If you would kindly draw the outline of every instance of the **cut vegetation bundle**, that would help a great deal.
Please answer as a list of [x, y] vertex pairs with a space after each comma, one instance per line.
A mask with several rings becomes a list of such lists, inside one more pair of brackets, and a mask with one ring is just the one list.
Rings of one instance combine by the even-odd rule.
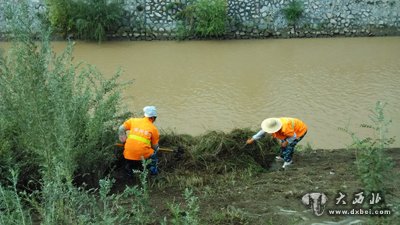
[[161, 155], [161, 169], [168, 170], [174, 168], [189, 169], [204, 170], [215, 173], [227, 172], [235, 169], [252, 167], [261, 168], [269, 168], [272, 161], [277, 145], [275, 141], [269, 137], [264, 138], [251, 145], [245, 145], [247, 138], [251, 137], [255, 132], [249, 129], [236, 129], [228, 133], [220, 131], [210, 131], [202, 135], [194, 137], [186, 135], [180, 135], [173, 133], [165, 133], [161, 135], [160, 146], [175, 149], [180, 148], [184, 150], [184, 158], [177, 161], [172, 157], [168, 155]]

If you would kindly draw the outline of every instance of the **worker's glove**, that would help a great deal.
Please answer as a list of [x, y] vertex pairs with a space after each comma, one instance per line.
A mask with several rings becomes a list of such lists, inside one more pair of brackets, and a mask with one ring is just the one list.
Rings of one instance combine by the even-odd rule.
[[253, 138], [249, 138], [246, 142], [246, 144], [251, 144], [255, 141], [254, 140]]
[[119, 135], [119, 140], [123, 143], [125, 143], [127, 138], [127, 136], [125, 135]]

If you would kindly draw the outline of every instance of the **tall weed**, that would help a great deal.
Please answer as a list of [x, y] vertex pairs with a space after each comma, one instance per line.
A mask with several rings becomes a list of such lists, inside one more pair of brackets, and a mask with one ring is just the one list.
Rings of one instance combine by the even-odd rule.
[[[183, 208], [181, 204], [170, 204], [169, 206], [173, 217], [170, 219], [171, 223], [171, 224], [178, 225], [196, 225], [200, 224], [199, 214], [200, 210], [199, 204], [198, 197], [197, 197], [193, 195], [193, 191], [190, 189], [186, 188], [184, 192], [185, 205]], [[167, 219], [165, 217], [164, 222], [165, 225], [167, 220]]]
[[20, 196], [17, 187], [17, 179], [18, 181], [17, 175], [18, 173], [14, 171], [10, 171], [11, 179], [10, 178], [11, 185], [8, 189], [0, 184], [0, 224], [5, 224], [26, 225], [33, 224], [32, 219], [30, 215], [29, 210], [24, 207], [22, 201], [24, 200]]
[[120, 0], [87, 0], [83, 1], [78, 1], [77, 12], [75, 23], [78, 33], [77, 33], [80, 38], [90, 40], [96, 40], [100, 42], [106, 39], [106, 34], [116, 30], [121, 22], [123, 14], [123, 6]]
[[304, 7], [301, 2], [297, 0], [292, 0], [287, 7], [283, 9], [283, 12], [285, 17], [288, 22], [288, 24], [295, 27], [295, 26], [299, 20], [302, 16], [303, 15]]
[[74, 1], [66, 0], [46, 0], [48, 11], [48, 16], [50, 23], [54, 30], [54, 31], [63, 33], [64, 37], [75, 34], [79, 38], [86, 40], [94, 40], [101, 42], [106, 39], [106, 35], [109, 33], [117, 30], [122, 18], [124, 12], [123, 7], [123, 3], [119, 0], [72, 0]]
[[196, 0], [194, 1], [190, 1], [188, 5], [184, 6], [180, 5], [177, 13], [177, 17], [180, 21], [177, 32], [180, 39], [183, 39], [191, 36], [204, 38], [205, 37], [216, 37], [223, 36], [226, 31], [226, 24], [228, 19], [227, 12], [227, 0]]
[[[10, 167], [19, 169], [21, 173], [21, 179], [38, 179], [37, 173], [40, 173], [45, 182], [50, 181], [56, 176], [56, 172], [62, 173], [62, 178], [71, 181], [77, 174], [88, 174], [97, 181], [109, 168], [113, 159], [112, 147], [115, 139], [114, 132], [115, 128], [120, 122], [117, 118], [121, 84], [117, 81], [120, 76], [119, 72], [108, 80], [92, 66], [76, 65], [72, 60], [73, 45], [71, 42], [62, 54], [57, 55], [51, 50], [49, 39], [49, 32], [44, 30], [41, 35], [41, 42], [36, 42], [32, 38], [29, 23], [23, 3], [20, 8], [14, 8], [15, 12], [10, 22], [14, 28], [12, 47], [0, 61], [0, 122], [2, 128], [0, 132], [2, 160]], [[1, 174], [7, 175], [8, 168], [2, 168]]]
[[75, 32], [76, 32], [74, 23], [74, 19], [75, 15], [74, 16], [75, 1], [67, 0], [45, 0], [45, 2], [47, 6], [47, 17], [54, 31], [58, 33], [62, 33], [64, 38], [66, 38], [68, 34]]
[[392, 120], [387, 120], [384, 115], [384, 110], [385, 104], [378, 101], [376, 104], [375, 108], [370, 117], [372, 124], [362, 124], [361, 127], [371, 129], [374, 133], [374, 137], [359, 138], [355, 133], [348, 130], [347, 128], [342, 130], [346, 131], [352, 138], [353, 142], [350, 148], [354, 148], [356, 152], [356, 163], [359, 175], [366, 191], [369, 192], [385, 192], [386, 182], [390, 178], [393, 165], [392, 159], [388, 156], [386, 151], [388, 146], [394, 142], [394, 138], [388, 138], [388, 127]]
[[43, 183], [43, 188], [30, 194], [19, 192], [16, 187], [17, 177], [17, 173], [13, 172], [12, 186], [6, 188], [0, 183], [0, 209], [2, 212], [0, 215], [0, 224], [20, 224], [27, 225], [40, 223], [45, 225], [58, 224], [149, 224], [153, 222], [152, 216], [153, 212], [148, 204], [149, 195], [146, 183], [147, 181], [147, 172], [145, 171], [140, 175], [141, 185], [132, 187], [127, 187], [123, 193], [114, 194], [110, 192], [115, 181], [107, 178], [99, 180], [99, 189], [94, 189], [86, 190], [80, 187], [75, 187], [71, 183], [61, 181], [58, 177], [55, 177], [53, 182]]

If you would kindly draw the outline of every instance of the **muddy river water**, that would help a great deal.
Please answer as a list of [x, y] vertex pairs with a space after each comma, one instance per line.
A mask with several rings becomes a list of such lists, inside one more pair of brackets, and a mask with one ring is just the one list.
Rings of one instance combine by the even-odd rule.
[[[400, 137], [400, 37], [380, 37], [376, 38], [291, 39], [243, 40], [221, 41], [194, 41], [110, 42], [101, 44], [82, 42], [76, 42], [74, 51], [75, 61], [83, 61], [97, 66], [100, 71], [110, 77], [120, 68], [123, 70], [122, 80], [133, 80], [132, 84], [124, 91], [125, 98], [124, 103], [127, 110], [138, 112], [146, 105], [156, 105], [159, 112], [159, 117], [156, 123], [161, 130], [171, 129], [178, 133], [197, 135], [210, 130], [219, 130], [227, 132], [235, 128], [248, 127], [258, 129], [262, 120], [268, 117], [288, 116], [301, 118], [309, 126], [309, 132], [300, 144], [310, 143], [313, 148], [344, 148], [352, 142], [350, 136], [337, 128], [346, 127], [362, 135], [366, 134], [365, 129], [360, 129], [360, 124], [370, 122], [369, 116], [378, 100], [386, 102], [385, 115], [393, 121], [389, 128], [389, 135]], [[65, 47], [65, 42], [53, 42], [54, 48], [58, 51]], [[400, 147], [400, 141], [396, 141], [392, 147]]]

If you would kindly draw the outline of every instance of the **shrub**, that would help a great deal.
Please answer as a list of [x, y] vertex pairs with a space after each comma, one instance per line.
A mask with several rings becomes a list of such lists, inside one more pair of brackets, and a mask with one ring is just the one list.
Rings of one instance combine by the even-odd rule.
[[69, 34], [76, 34], [78, 38], [89, 40], [95, 40], [100, 42], [106, 39], [106, 35], [110, 32], [114, 31], [117, 29], [121, 22], [124, 11], [122, 2], [119, 0], [72, 0], [74, 1], [66, 0], [47, 0], [49, 19], [52, 26], [55, 30], [63, 33], [65, 38]]
[[218, 37], [224, 35], [226, 31], [227, 15], [227, 4], [226, 0], [197, 0], [184, 7], [178, 8], [177, 18], [182, 20], [180, 25], [178, 28], [178, 34], [183, 38], [190, 36], [201, 37]]
[[298, 21], [301, 17], [304, 11], [303, 6], [301, 3], [301, 2], [294, 0], [295, 1], [291, 1], [287, 7], [283, 9], [283, 12], [287, 21], [288, 21], [289, 25], [295, 26]]
[[69, 33], [76, 32], [75, 27], [75, 21], [74, 23], [76, 3], [75, 1], [67, 0], [46, 0], [46, 2], [48, 10], [48, 19], [51, 25], [56, 32], [61, 32], [65, 38]]
[[[22, 180], [40, 179], [35, 175], [40, 169], [41, 177], [51, 180], [57, 170], [63, 174], [64, 179], [71, 180], [76, 174], [90, 174], [97, 181], [110, 166], [113, 159], [113, 154], [110, 150], [115, 140], [114, 129], [121, 122], [116, 119], [120, 93], [118, 89], [121, 85], [117, 82], [120, 72], [110, 79], [106, 79], [93, 66], [75, 65], [72, 61], [72, 43], [63, 53], [58, 56], [52, 52], [49, 41], [49, 32], [43, 32], [41, 43], [36, 42], [31, 38], [28, 19], [22, 7], [20, 11], [16, 11], [12, 22], [14, 29], [13, 37], [14, 42], [7, 56], [3, 56], [0, 62], [0, 122], [2, 128], [0, 132], [2, 161], [10, 167], [20, 170]], [[8, 168], [1, 168], [1, 175], [7, 175]]]
[[195, 34], [204, 37], [211, 37], [220, 36], [225, 34], [225, 26], [227, 19], [227, 4], [225, 0], [212, 0], [214, 1], [206, 0], [200, 0], [195, 3], [195, 12], [194, 14], [195, 18], [194, 28]]
[[354, 147], [356, 151], [356, 163], [359, 175], [366, 191], [369, 192], [385, 192], [386, 181], [390, 179], [391, 170], [393, 166], [391, 158], [387, 156], [385, 151], [390, 144], [394, 142], [394, 138], [387, 138], [388, 129], [387, 128], [391, 121], [385, 119], [383, 110], [385, 105], [378, 101], [376, 104], [375, 109], [370, 117], [372, 124], [362, 124], [361, 126], [368, 129], [372, 129], [375, 133], [375, 137], [360, 138], [353, 132], [351, 132], [347, 129], [342, 129], [350, 134], [353, 140], [352, 147]]
[[[170, 204], [169, 207], [172, 213], [173, 217], [170, 222], [175, 225], [182, 225], [180, 224], [187, 225], [196, 225], [200, 224], [199, 214], [200, 210], [199, 204], [198, 197], [197, 197], [193, 195], [193, 191], [191, 189], [185, 188], [184, 195], [185, 202], [187, 207], [183, 207], [179, 204]], [[166, 217], [163, 224], [167, 224]]]
[[92, 40], [96, 40], [100, 42], [106, 39], [106, 34], [117, 29], [121, 22], [123, 14], [123, 9], [122, 5], [119, 0], [87, 0], [83, 1], [78, 1], [78, 10], [76, 18], [76, 25], [79, 37], [83, 39]]
[[19, 196], [17, 188], [17, 173], [14, 171], [10, 171], [10, 181], [11, 185], [7, 188], [0, 184], [0, 211], [1, 209], [0, 218], [0, 224], [20, 224], [22, 225], [33, 224], [28, 210], [24, 207], [22, 201], [24, 200]]

